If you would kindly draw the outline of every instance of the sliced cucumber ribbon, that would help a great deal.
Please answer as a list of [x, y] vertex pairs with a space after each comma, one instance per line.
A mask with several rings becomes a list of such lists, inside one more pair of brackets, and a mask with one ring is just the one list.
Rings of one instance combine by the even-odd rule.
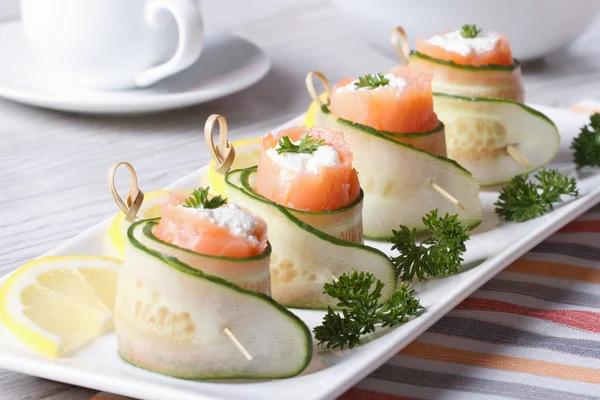
[[[269, 240], [273, 247], [271, 258], [271, 288], [273, 298], [282, 304], [290, 307], [324, 309], [328, 307], [339, 308], [336, 300], [323, 293], [323, 285], [354, 268], [372, 273], [385, 284], [381, 299], [387, 299], [396, 287], [397, 279], [393, 265], [386, 254], [374, 248], [344, 240], [324, 232], [297, 217], [290, 210], [256, 194], [249, 185], [250, 178], [256, 169], [251, 168], [246, 170], [232, 170], [225, 177], [230, 201], [246, 208], [267, 221]], [[319, 218], [326, 216], [319, 213]]]
[[[479, 196], [479, 185], [470, 172], [454, 161], [442, 156], [435, 155], [406, 143], [399, 142], [391, 138], [383, 132], [337, 118], [326, 107], [322, 107], [316, 118], [317, 124], [343, 133], [346, 140], [351, 146], [354, 158], [354, 165], [358, 172], [361, 186], [365, 194], [363, 210], [364, 237], [376, 240], [385, 240], [392, 237], [392, 231], [402, 225], [424, 232], [425, 228], [421, 217], [437, 207], [440, 214], [459, 214], [460, 220], [470, 227], [478, 226], [482, 219], [482, 211]], [[439, 194], [432, 183], [434, 183], [459, 201], [467, 211], [461, 212], [456, 205]]]
[[[549, 163], [559, 150], [560, 136], [556, 125], [545, 115], [521, 103], [506, 99], [462, 96], [443, 93], [434, 93], [434, 106], [439, 118], [446, 124], [446, 138], [449, 157], [455, 160], [470, 171], [483, 187], [509, 182], [513, 176], [534, 171]], [[513, 146], [530, 164], [522, 162], [507, 151], [508, 146]]]
[[413, 69], [425, 72], [433, 75], [432, 86], [433, 92], [470, 96], [498, 98], [504, 98], [524, 102], [524, 86], [520, 64], [516, 60], [509, 66], [491, 64], [491, 65], [476, 66], [458, 64], [451, 61], [442, 60], [414, 51], [409, 55], [409, 64]]
[[514, 59], [512, 65], [487, 64], [489, 65], [476, 66], [463, 64], [459, 64], [454, 62], [440, 59], [426, 55], [415, 50], [412, 50], [409, 56], [416, 57], [434, 63], [473, 72], [498, 71], [511, 72], [521, 67], [518, 60]]
[[[269, 260], [269, 254], [246, 260], [232, 260], [225, 257], [202, 257], [202, 263], [193, 267], [170, 255], [161, 252], [165, 248], [152, 235], [151, 228], [154, 221], [142, 220], [132, 225], [128, 230], [126, 255], [117, 290], [115, 309], [115, 328], [120, 356], [125, 360], [142, 368], [185, 379], [220, 379], [233, 378], [266, 379], [283, 378], [297, 375], [305, 369], [312, 356], [312, 339], [309, 329], [299, 318], [265, 294], [249, 290], [204, 271], [230, 267], [239, 270], [242, 264]], [[224, 331], [232, 332], [253, 359], [247, 360]]]

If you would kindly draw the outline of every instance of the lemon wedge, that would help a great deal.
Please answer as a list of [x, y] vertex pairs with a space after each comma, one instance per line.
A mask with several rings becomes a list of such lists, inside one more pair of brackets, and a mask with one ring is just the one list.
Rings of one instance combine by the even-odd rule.
[[[254, 138], [252, 139], [248, 139], [236, 141], [232, 143], [235, 150], [235, 159], [230, 169], [240, 169], [250, 167], [258, 164], [262, 139], [260, 138]], [[211, 160], [209, 168], [208, 176], [210, 187], [210, 192], [216, 195], [226, 195], [226, 188], [224, 176], [216, 172], [214, 168], [215, 165], [214, 160]]]
[[[148, 219], [160, 217], [160, 206], [169, 199], [172, 193], [180, 193], [187, 196], [192, 192], [190, 191], [177, 191], [159, 190], [150, 192], [144, 194], [144, 199], [137, 216], [140, 219]], [[109, 235], [114, 246], [120, 256], [123, 257], [125, 253], [126, 234], [130, 224], [124, 219], [125, 215], [121, 210], [113, 219], [109, 228]]]
[[[314, 101], [312, 101], [309, 106], [307, 110], [303, 124], [305, 127], [310, 128], [316, 125], [316, 115], [318, 115], [321, 106]], [[319, 97], [323, 102], [327, 101], [327, 94], [328, 93], [324, 92], [319, 95]]]
[[67, 354], [83, 346], [96, 337], [113, 329], [113, 313], [116, 288], [122, 261], [115, 258], [86, 256], [58, 256], [44, 257], [27, 263], [10, 276], [0, 290], [0, 318], [8, 330], [29, 347], [47, 356], [55, 357]]

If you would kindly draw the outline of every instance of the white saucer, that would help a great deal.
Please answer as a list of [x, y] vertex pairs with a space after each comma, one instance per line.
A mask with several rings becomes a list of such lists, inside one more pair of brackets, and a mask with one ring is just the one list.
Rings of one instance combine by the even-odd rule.
[[151, 88], [126, 91], [95, 91], [63, 86], [44, 77], [44, 69], [31, 50], [25, 36], [19, 21], [0, 25], [0, 97], [30, 105], [64, 111], [94, 114], [113, 114], [144, 113], [180, 108], [198, 104], [219, 98], [246, 88], [260, 80], [270, 68], [270, 62], [267, 56], [254, 44], [228, 33], [207, 33], [205, 47], [198, 61], [190, 68], [160, 82]]

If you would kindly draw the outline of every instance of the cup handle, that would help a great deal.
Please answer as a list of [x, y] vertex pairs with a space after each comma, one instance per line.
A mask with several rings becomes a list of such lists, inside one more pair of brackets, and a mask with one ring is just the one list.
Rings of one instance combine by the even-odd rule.
[[204, 42], [204, 30], [202, 18], [195, 4], [192, 0], [151, 0], [146, 4], [145, 13], [145, 17], [148, 23], [152, 25], [157, 24], [157, 17], [160, 12], [164, 10], [170, 12], [173, 16], [177, 25], [179, 40], [178, 46], [174, 55], [169, 60], [164, 63], [149, 69], [143, 72], [135, 78], [135, 84], [140, 87], [147, 87], [167, 77], [185, 69], [193, 64], [198, 58], [202, 50]]

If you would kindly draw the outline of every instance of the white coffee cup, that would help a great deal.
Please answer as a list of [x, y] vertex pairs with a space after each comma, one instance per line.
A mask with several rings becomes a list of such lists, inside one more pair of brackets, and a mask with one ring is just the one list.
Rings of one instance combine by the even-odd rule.
[[72, 85], [89, 88], [114, 90], [149, 86], [188, 67], [196, 61], [202, 51], [204, 34], [202, 18], [196, 0], [21, 0], [22, 23], [29, 43], [47, 67], [52, 79], [58, 79]]

